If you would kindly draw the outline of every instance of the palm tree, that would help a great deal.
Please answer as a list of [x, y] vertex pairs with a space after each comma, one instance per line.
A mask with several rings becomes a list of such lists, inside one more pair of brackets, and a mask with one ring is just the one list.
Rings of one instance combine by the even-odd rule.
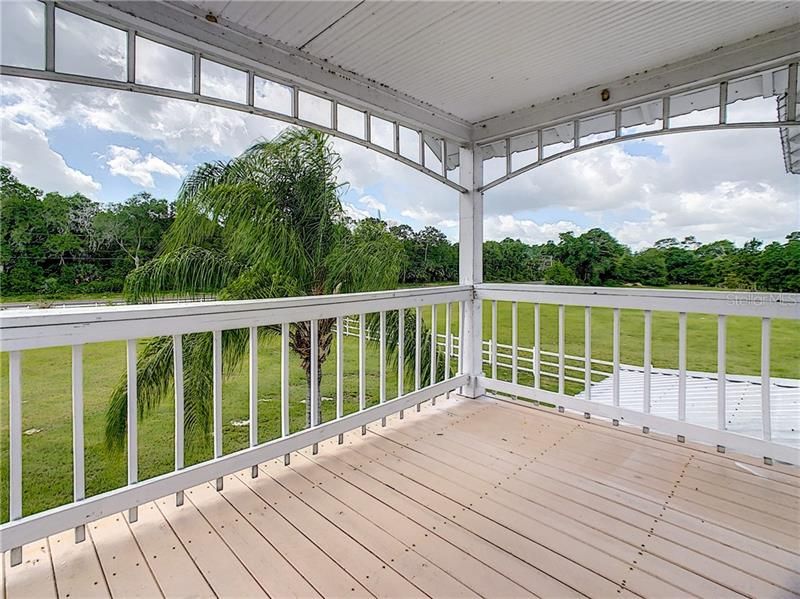
[[[129, 274], [125, 292], [131, 301], [152, 301], [169, 293], [184, 297], [211, 294], [223, 301], [328, 294], [396, 288], [402, 264], [402, 245], [381, 223], [371, 220], [355, 226], [345, 215], [339, 197], [342, 186], [337, 181], [340, 158], [333, 150], [326, 135], [311, 130], [291, 128], [270, 141], [259, 142], [231, 161], [202, 164], [184, 182], [178, 196], [176, 219], [167, 232], [159, 256]], [[212, 367], [212, 337], [209, 332], [183, 336], [185, 422], [187, 441], [207, 441], [211, 427]], [[160, 337], [148, 341], [138, 357], [137, 370], [139, 418], [148, 415], [172, 389], [172, 338]], [[110, 448], [121, 449], [126, 433], [126, 382], [124, 374], [112, 395], [106, 418], [106, 442]], [[290, 349], [299, 355], [307, 380], [306, 419], [310, 422], [311, 362], [310, 323], [300, 322], [290, 325]], [[223, 369], [227, 374], [241, 366], [248, 352], [248, 332], [244, 329], [223, 331]], [[319, 377], [331, 349], [335, 320], [326, 319], [319, 321]], [[414, 356], [413, 321], [406, 321], [406, 356]], [[389, 348], [396, 346], [397, 314], [390, 317]], [[259, 342], [279, 333], [279, 327], [259, 327]], [[429, 342], [422, 346], [424, 362], [430, 359]], [[374, 330], [376, 319], [369, 320]]]

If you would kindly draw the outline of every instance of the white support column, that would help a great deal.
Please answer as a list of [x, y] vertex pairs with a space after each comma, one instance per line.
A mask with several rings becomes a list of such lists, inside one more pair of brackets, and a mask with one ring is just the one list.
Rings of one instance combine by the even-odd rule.
[[[460, 194], [459, 207], [459, 282], [463, 285], [474, 285], [483, 282], [483, 264], [482, 257], [483, 235], [483, 194], [477, 190], [483, 185], [482, 159], [475, 145], [460, 148], [459, 183], [469, 191]], [[463, 394], [472, 398], [481, 396], [485, 391], [478, 386], [477, 379], [482, 373], [482, 301], [471, 299], [465, 302], [464, 329], [460, 339], [464, 372], [471, 377], [469, 384], [462, 389]]]

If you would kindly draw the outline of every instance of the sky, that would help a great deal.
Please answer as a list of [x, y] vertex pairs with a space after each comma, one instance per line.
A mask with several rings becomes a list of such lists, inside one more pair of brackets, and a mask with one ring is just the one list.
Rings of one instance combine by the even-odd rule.
[[[661, 238], [694, 236], [703, 243], [726, 237], [740, 244], [754, 237], [767, 241], [782, 240], [789, 232], [800, 229], [800, 178], [784, 172], [778, 129], [676, 134], [618, 143], [564, 157], [493, 188], [485, 196], [485, 239], [517, 238], [529, 243], [543, 243], [566, 231], [578, 233], [600, 226], [634, 249], [645, 248]], [[22, 182], [47, 191], [79, 192], [102, 202], [119, 202], [140, 191], [173, 200], [184, 177], [202, 162], [231, 159], [256, 141], [275, 137], [286, 125], [279, 121], [211, 106], [126, 92], [8, 77], [0, 78], [0, 163], [9, 167]], [[418, 228], [436, 225], [452, 240], [457, 240], [458, 192], [399, 162], [358, 145], [334, 138], [333, 145], [343, 158], [339, 180], [347, 183], [341, 200], [352, 217], [378, 216]], [[93, 29], [83, 23], [72, 23], [68, 14], [57, 18], [57, 69], [120, 78], [125, 74], [125, 39], [109, 28]], [[181, 52], [165, 53], [144, 44], [137, 52], [137, 72], [145, 83], [185, 88], [190, 64]], [[15, 28], [3, 27], [2, 62], [36, 67], [42, 49], [25, 45], [33, 37], [24, 27], [36, 25], [37, 14], [25, 10], [14, 17]], [[202, 78], [205, 94], [233, 98], [243, 88], [235, 74], [209, 65]], [[256, 88], [256, 103], [277, 105], [285, 101], [280, 87], [264, 83]], [[5, 4], [4, 23], [12, 22]]]

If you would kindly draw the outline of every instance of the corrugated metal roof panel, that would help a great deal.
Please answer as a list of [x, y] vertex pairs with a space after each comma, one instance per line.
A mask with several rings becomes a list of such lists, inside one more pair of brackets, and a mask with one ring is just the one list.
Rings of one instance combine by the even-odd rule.
[[[761, 377], [729, 375], [726, 379], [726, 427], [729, 431], [761, 439]], [[776, 379], [771, 382], [770, 391], [772, 436], [775, 442], [800, 448], [800, 381], [793, 379]], [[716, 373], [700, 372], [687, 372], [686, 401], [686, 422], [714, 429], [717, 423], [717, 395], [718, 379]], [[676, 371], [665, 369], [653, 369], [651, 383], [651, 414], [665, 418], [678, 419], [678, 376]], [[621, 369], [619, 407], [641, 412], [643, 404], [644, 374], [640, 368], [629, 367]], [[591, 401], [613, 406], [613, 380], [610, 376], [591, 386]], [[583, 398], [584, 394], [580, 393], [577, 397]]]
[[800, 4], [795, 2], [729, 2], [722, 0], [685, 2], [673, 1], [652, 2], [589, 1], [585, 2], [233, 2], [199, 1], [194, 4], [250, 30], [303, 50], [348, 70], [401, 91], [448, 112], [473, 122], [680, 60], [790, 24], [800, 22]]

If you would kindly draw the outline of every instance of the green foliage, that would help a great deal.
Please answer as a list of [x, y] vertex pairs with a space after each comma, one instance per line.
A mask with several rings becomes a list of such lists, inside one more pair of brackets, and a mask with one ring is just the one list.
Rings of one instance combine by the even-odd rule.
[[556, 261], [544, 271], [544, 279], [545, 283], [553, 285], [566, 285], [570, 286], [575, 285], [579, 285], [580, 283], [572, 270], [560, 262]]
[[548, 253], [572, 271], [581, 284], [596, 286], [608, 284], [619, 279], [619, 262], [628, 252], [627, 248], [621, 244], [608, 233], [598, 228], [594, 228], [577, 237], [571, 232], [563, 233], [559, 235], [560, 240], [557, 245], [552, 243], [548, 244], [547, 249]]
[[[341, 292], [370, 285], [364, 273], [385, 267], [376, 248], [392, 248], [391, 279], [396, 269], [400, 283], [412, 285], [453, 282], [458, 280], [458, 246], [431, 225], [416, 232], [406, 224], [391, 225], [375, 217], [353, 222], [335, 207], [337, 227], [303, 227], [309, 216], [290, 211], [265, 228], [249, 198], [261, 194], [260, 181], [272, 174], [262, 169], [249, 186], [235, 177], [254, 164], [265, 147], [257, 145], [234, 162], [203, 164], [186, 181], [183, 194], [196, 193], [207, 204], [187, 205], [179, 223], [166, 234], [175, 216], [175, 206], [142, 192], [121, 204], [102, 206], [80, 195], [47, 194], [19, 182], [8, 168], [0, 168], [0, 286], [4, 294], [53, 295], [120, 292], [126, 277], [137, 265], [142, 266], [127, 281], [127, 295], [134, 300], [151, 300], [161, 295], [187, 296], [212, 294], [224, 288], [230, 297], [269, 297], [314, 288], [305, 277], [301, 282], [277, 272], [248, 268], [248, 237], [259, 232], [262, 261], [280, 264], [284, 261], [304, 264], [304, 248], [336, 247], [325, 265]], [[684, 285], [772, 291], [800, 291], [800, 232], [790, 232], [785, 242], [766, 245], [754, 238], [739, 249], [730, 240], [719, 240], [703, 245], [693, 237], [660, 239], [650, 248], [663, 257], [663, 264], [654, 252], [634, 254], [605, 231], [596, 228], [580, 235], [562, 233], [558, 242], [534, 246], [511, 238], [483, 243], [485, 281], [522, 282], [543, 280], [552, 284], [616, 285]], [[271, 190], [274, 194], [294, 183], [284, 172]], [[365, 271], [356, 271], [348, 267], [350, 252], [357, 253]], [[303, 193], [313, 193], [313, 182], [307, 177], [299, 184], [309, 186]], [[218, 212], [202, 212], [213, 201]], [[300, 232], [280, 237], [287, 228]], [[248, 207], [227, 212], [234, 204]], [[222, 227], [220, 219], [235, 219]]]
[[484, 268], [487, 281], [508, 282], [528, 282], [542, 278], [543, 266], [543, 258], [541, 248], [528, 245], [519, 240], [507, 238], [499, 242], [493, 241], [486, 241], [483, 248]]
[[667, 271], [665, 258], [663, 252], [655, 248], [651, 248], [632, 255], [628, 255], [623, 258], [620, 267], [620, 272], [623, 280], [628, 283], [633, 283], [648, 286], [663, 286], [667, 284]]
[[66, 196], [58, 193], [46, 193], [20, 183], [7, 167], [0, 167], [0, 264], [2, 290], [4, 294], [38, 294], [48, 296], [80, 292], [84, 293], [120, 291], [126, 274], [139, 263], [153, 256], [173, 216], [168, 201], [153, 198], [147, 194], [139, 194], [120, 204], [104, 206], [79, 194]]

